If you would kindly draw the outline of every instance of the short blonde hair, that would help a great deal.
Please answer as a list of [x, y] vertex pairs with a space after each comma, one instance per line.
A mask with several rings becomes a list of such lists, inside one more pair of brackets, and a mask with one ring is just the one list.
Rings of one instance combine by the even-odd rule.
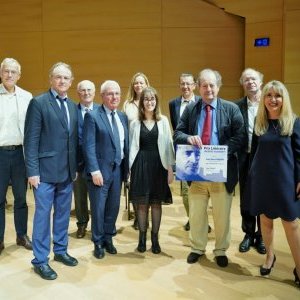
[[283, 101], [282, 106], [279, 117], [280, 134], [283, 136], [288, 135], [290, 137], [293, 131], [294, 122], [296, 118], [295, 114], [293, 112], [291, 105], [289, 94], [286, 88], [282, 82], [276, 80], [272, 80], [265, 85], [263, 89], [261, 94], [261, 98], [258, 109], [255, 126], [255, 134], [260, 136], [266, 133], [268, 129], [269, 124], [268, 119], [268, 113], [264, 101], [264, 99], [271, 89], [272, 89], [281, 96]]

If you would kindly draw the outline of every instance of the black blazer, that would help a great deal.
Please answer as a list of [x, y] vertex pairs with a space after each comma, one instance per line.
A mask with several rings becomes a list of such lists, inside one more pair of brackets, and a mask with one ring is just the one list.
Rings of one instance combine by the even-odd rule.
[[[244, 132], [243, 134], [244, 122], [241, 113], [237, 105], [231, 102], [218, 98], [217, 107], [216, 118], [218, 134], [218, 137], [220, 145], [228, 145], [228, 160], [227, 181], [225, 184], [226, 188], [229, 193], [233, 192], [235, 186], [238, 180], [238, 175], [237, 152], [244, 143]], [[187, 140], [189, 136], [198, 134], [198, 123], [201, 112], [202, 100], [200, 100], [190, 104], [187, 106], [181, 117], [178, 125], [174, 133], [174, 144], [188, 144]]]
[[49, 91], [33, 98], [28, 107], [25, 123], [24, 144], [25, 163], [28, 177], [35, 176], [40, 176], [41, 182], [54, 183], [61, 183], [65, 181], [70, 177], [74, 180], [76, 176], [77, 166], [78, 125], [78, 116], [76, 104], [72, 101], [67, 99], [68, 108], [70, 120], [69, 130], [61, 112], [61, 110], [56, 100], [50, 90]]
[[[175, 130], [179, 122], [180, 116], [180, 109], [182, 96], [181, 96], [169, 101], [169, 104], [170, 118], [173, 130]], [[200, 98], [200, 97], [195, 95], [195, 102], [199, 100]]]

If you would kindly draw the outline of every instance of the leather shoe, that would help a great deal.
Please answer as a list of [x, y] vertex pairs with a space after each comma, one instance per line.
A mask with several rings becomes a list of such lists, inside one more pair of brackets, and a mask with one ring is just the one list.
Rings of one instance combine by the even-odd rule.
[[190, 229], [190, 225], [189, 221], [184, 225], [184, 229], [185, 231], [189, 231]]
[[294, 281], [299, 288], [300, 286], [300, 280], [298, 275], [297, 272], [296, 268], [294, 268], [293, 273], [295, 277], [295, 280]]
[[100, 259], [104, 258], [105, 254], [104, 248], [100, 245], [95, 245], [94, 248], [94, 253], [93, 253], [95, 258]]
[[269, 275], [271, 272], [272, 268], [273, 268], [276, 261], [276, 256], [274, 255], [273, 261], [271, 266], [270, 268], [266, 268], [262, 266], [260, 266], [260, 274], [263, 276]]
[[86, 227], [88, 226], [84, 225], [78, 225], [78, 228], [76, 233], [76, 237], [79, 238], [84, 238], [86, 234]]
[[262, 238], [263, 237], [257, 237], [255, 241], [254, 247], [255, 247], [258, 253], [262, 254], [266, 254], [266, 250], [264, 242]]
[[113, 244], [113, 242], [111, 241], [105, 241], [104, 246], [104, 247], [106, 251], [107, 252], [111, 254], [117, 254], [117, 250]]
[[208, 225], [208, 233], [211, 233], [212, 229], [210, 225]]
[[192, 264], [197, 262], [202, 255], [203, 257], [203, 254], [199, 254], [194, 252], [192, 252], [188, 255], [187, 259], [187, 263]]
[[0, 256], [4, 248], [4, 242], [2, 241], [0, 241]]
[[64, 264], [68, 266], [76, 266], [78, 263], [77, 259], [73, 257], [72, 257], [67, 253], [63, 254], [54, 254], [54, 259], [55, 261], [62, 262]]
[[32, 244], [28, 236], [26, 235], [22, 236], [17, 236], [16, 241], [17, 245], [25, 247], [28, 250], [32, 250]]
[[221, 255], [223, 256], [217, 256], [215, 257], [217, 265], [221, 267], [227, 267], [228, 265], [228, 259], [226, 255]]
[[254, 245], [253, 244], [253, 240], [250, 236], [246, 234], [242, 242], [240, 243], [239, 248], [239, 252], [246, 252], [250, 250], [250, 246]]
[[48, 264], [44, 264], [46, 265], [34, 266], [34, 272], [38, 274], [42, 278], [46, 280], [53, 280], [57, 278], [57, 274]]

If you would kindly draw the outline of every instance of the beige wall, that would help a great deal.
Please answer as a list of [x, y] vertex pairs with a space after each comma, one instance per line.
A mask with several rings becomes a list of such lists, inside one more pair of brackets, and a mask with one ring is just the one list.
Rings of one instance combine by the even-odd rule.
[[181, 72], [191, 72], [196, 75], [202, 68], [210, 67], [219, 70], [223, 76], [224, 85], [220, 93], [222, 97], [234, 99], [241, 96], [241, 89], [237, 81], [244, 65], [244, 19], [234, 16], [200, 0], [116, 0], [112, 1], [76, 0], [50, 0], [4, 1], [0, 0], [0, 33], [1, 39], [0, 58], [13, 57], [19, 60], [22, 66], [22, 76], [20, 85], [36, 94], [48, 88], [48, 71], [51, 65], [58, 61], [65, 61], [74, 68], [75, 81], [69, 94], [76, 99], [75, 87], [79, 80], [89, 79], [95, 82], [97, 86], [105, 79], [114, 79], [119, 81], [125, 97], [132, 74], [141, 70], [148, 75], [151, 84], [158, 89], [162, 97], [163, 113], [168, 114], [167, 101], [179, 94], [178, 77]]

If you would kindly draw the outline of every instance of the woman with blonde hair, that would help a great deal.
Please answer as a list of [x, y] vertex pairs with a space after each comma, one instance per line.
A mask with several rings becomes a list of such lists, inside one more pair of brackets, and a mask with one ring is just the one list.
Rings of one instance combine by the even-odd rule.
[[262, 236], [267, 250], [265, 263], [260, 267], [260, 274], [263, 276], [269, 274], [274, 266], [276, 259], [273, 240], [274, 236], [273, 219], [280, 218], [285, 231], [286, 237], [296, 266], [293, 272], [295, 277], [295, 283], [300, 286], [299, 278], [300, 274], [300, 230], [298, 218], [300, 214], [300, 120], [293, 113], [288, 92], [285, 86], [279, 81], [274, 80], [267, 83], [263, 88], [255, 125], [251, 153], [251, 163], [247, 188], [248, 190], [248, 209], [251, 215], [260, 215]]
[[137, 249], [140, 252], [146, 252], [146, 246], [147, 224], [149, 208], [151, 207], [151, 216], [152, 226], [151, 230], [152, 252], [157, 255], [161, 250], [158, 240], [158, 234], [161, 222], [162, 208], [162, 204], [172, 204], [172, 197], [169, 185], [173, 180], [173, 171], [172, 166], [174, 163], [174, 153], [172, 137], [169, 122], [166, 116], [161, 115], [159, 105], [159, 99], [156, 91], [151, 87], [147, 87], [142, 92], [139, 105], [139, 118], [131, 123], [129, 144], [130, 142], [129, 165], [131, 173], [129, 195], [129, 199], [136, 207], [139, 226], [139, 241]]

